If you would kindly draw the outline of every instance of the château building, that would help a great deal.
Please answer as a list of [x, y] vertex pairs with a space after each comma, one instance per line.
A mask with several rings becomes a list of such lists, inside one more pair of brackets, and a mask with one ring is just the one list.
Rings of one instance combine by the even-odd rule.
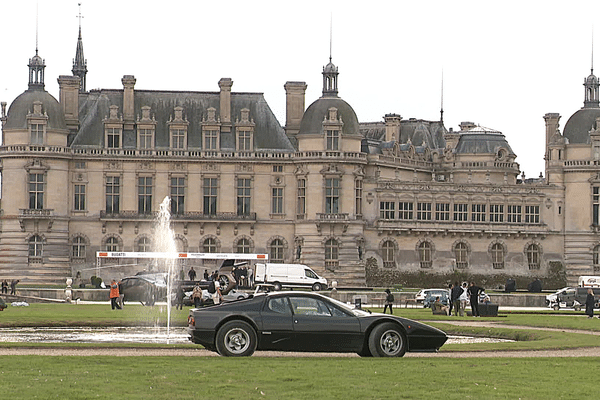
[[[360, 122], [354, 109], [338, 95], [338, 68], [330, 61], [323, 69], [323, 95], [305, 108], [306, 82], [286, 82], [286, 122], [282, 127], [261, 93], [234, 92], [232, 78], [221, 78], [218, 91], [138, 90], [134, 75], [123, 75], [120, 89], [86, 89], [87, 68], [80, 29], [72, 75], [60, 75], [58, 100], [45, 90], [45, 61], [37, 53], [29, 61], [29, 87], [9, 105], [1, 103], [2, 141], [0, 152], [2, 187], [0, 230], [0, 279], [20, 278], [24, 283], [60, 283], [80, 270], [85, 279], [97, 274], [105, 280], [130, 274], [148, 266], [118, 265], [119, 260], [96, 261], [96, 251], [151, 251], [153, 247], [153, 219], [163, 198], [170, 197], [173, 227], [179, 252], [268, 253], [272, 262], [303, 263], [341, 286], [366, 286], [371, 265], [383, 276], [433, 274], [453, 274], [531, 278], [548, 276], [552, 265], [562, 265], [572, 283], [578, 275], [598, 273], [600, 264], [600, 109], [598, 103], [598, 80], [592, 73], [585, 81], [585, 102], [560, 131], [558, 114], [546, 113], [546, 178], [525, 179], [503, 133], [466, 121], [456, 130], [445, 128], [441, 112], [439, 121], [402, 118], [399, 114], [386, 114], [380, 122]], [[196, 269], [215, 269], [214, 262], [194, 259]]]

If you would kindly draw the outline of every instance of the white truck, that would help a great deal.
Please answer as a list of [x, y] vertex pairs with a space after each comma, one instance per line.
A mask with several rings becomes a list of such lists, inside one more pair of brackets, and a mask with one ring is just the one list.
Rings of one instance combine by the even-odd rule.
[[257, 263], [254, 267], [255, 272], [254, 279], [255, 284], [269, 284], [273, 285], [274, 290], [279, 291], [284, 287], [293, 288], [299, 287], [310, 288], [314, 291], [319, 291], [328, 287], [327, 280], [319, 276], [308, 266], [299, 264], [263, 263]]
[[581, 287], [600, 287], [600, 276], [580, 276], [578, 280], [578, 286]]

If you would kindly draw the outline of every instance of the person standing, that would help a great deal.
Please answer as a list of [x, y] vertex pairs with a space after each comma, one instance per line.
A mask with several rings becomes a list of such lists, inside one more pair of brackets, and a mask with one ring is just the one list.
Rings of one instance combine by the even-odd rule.
[[183, 309], [184, 297], [185, 295], [182, 283], [177, 286], [176, 299], [176, 309], [182, 310]]
[[464, 313], [466, 309], [468, 298], [467, 288], [467, 284], [468, 283], [464, 282], [461, 288], [462, 292], [459, 298], [460, 302], [460, 317], [464, 316]]
[[451, 299], [453, 306], [454, 312], [454, 316], [459, 316], [457, 315], [463, 316], [463, 309], [461, 309], [461, 304], [460, 297], [463, 292], [463, 290], [458, 281], [456, 281], [453, 286], [451, 292]]
[[390, 289], [386, 289], [385, 291], [386, 295], [387, 293], [386, 298], [383, 313], [385, 314], [388, 307], [389, 307], [390, 311], [390, 314], [393, 314], [393, 310], [392, 307], [395, 299], [394, 298], [393, 294], [391, 294]]
[[202, 288], [201, 288], [199, 283], [196, 283], [195, 287], [193, 288], [192, 297], [193, 302], [195, 308], [199, 308], [202, 304]]
[[482, 290], [480, 287], [476, 286], [474, 282], [471, 282], [469, 287], [468, 290], [468, 294], [470, 299], [470, 303], [473, 317], [478, 317], [480, 316], [478, 308], [479, 294]]
[[115, 279], [112, 279], [110, 286], [110, 292], [109, 296], [111, 301], [111, 308], [112, 310], [117, 309], [121, 309], [119, 302], [120, 293], [119, 292], [119, 286]]
[[203, 275], [205, 281], [208, 281], [209, 279], [209, 274], [206, 268]]
[[452, 292], [454, 286], [451, 282], [448, 286], [448, 301], [449, 311], [448, 315], [451, 316], [452, 314], [453, 307]]
[[196, 276], [196, 272], [192, 266], [188, 272], [188, 275], [191, 281], [195, 281]]
[[585, 312], [588, 316], [588, 318], [593, 318], [594, 302], [595, 304], [593, 291], [590, 287], [587, 292], [586, 302], [585, 303], [586, 307], [586, 311]]
[[10, 286], [11, 286], [11, 290], [10, 294], [12, 295], [16, 295], [16, 285], [21, 281], [17, 279], [13, 279], [15, 280], [12, 280]]

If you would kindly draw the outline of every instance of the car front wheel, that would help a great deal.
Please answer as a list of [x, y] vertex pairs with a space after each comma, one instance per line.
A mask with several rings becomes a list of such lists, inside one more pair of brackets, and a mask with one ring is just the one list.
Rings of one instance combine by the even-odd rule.
[[252, 327], [247, 323], [243, 321], [230, 321], [225, 324], [218, 330], [216, 338], [216, 348], [218, 353], [223, 356], [231, 356], [236, 357], [251, 356], [257, 348], [257, 338], [256, 333]]
[[369, 350], [374, 357], [402, 357], [406, 351], [406, 339], [404, 334], [398, 326], [392, 323], [383, 323], [374, 328], [369, 337]]

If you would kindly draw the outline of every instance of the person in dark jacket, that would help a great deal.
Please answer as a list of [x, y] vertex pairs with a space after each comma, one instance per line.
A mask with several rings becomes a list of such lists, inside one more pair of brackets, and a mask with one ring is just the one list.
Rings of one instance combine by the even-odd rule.
[[464, 310], [461, 310], [461, 304], [460, 297], [463, 292], [463, 290], [459, 283], [460, 282], [455, 282], [454, 285], [451, 290], [451, 301], [453, 305], [454, 315], [454, 316], [458, 316], [459, 312], [462, 316]]
[[393, 313], [392, 307], [395, 299], [394, 298], [393, 294], [391, 294], [390, 289], [386, 289], [385, 291], [386, 295], [387, 293], [386, 298], [383, 313], [385, 314], [388, 307], [389, 307], [390, 311], [390, 314], [394, 314]]
[[196, 272], [192, 266], [188, 272], [189, 279], [192, 281], [194, 281], [196, 277]]
[[480, 316], [478, 308], [479, 295], [482, 290], [480, 287], [476, 286], [474, 282], [471, 282], [469, 287], [467, 291], [470, 299], [470, 303], [472, 312], [472, 316], [476, 317]]
[[585, 312], [588, 316], [588, 318], [593, 318], [593, 313], [595, 300], [594, 297], [593, 291], [590, 287], [587, 292], [586, 302], [585, 303], [586, 307], [586, 311]]

